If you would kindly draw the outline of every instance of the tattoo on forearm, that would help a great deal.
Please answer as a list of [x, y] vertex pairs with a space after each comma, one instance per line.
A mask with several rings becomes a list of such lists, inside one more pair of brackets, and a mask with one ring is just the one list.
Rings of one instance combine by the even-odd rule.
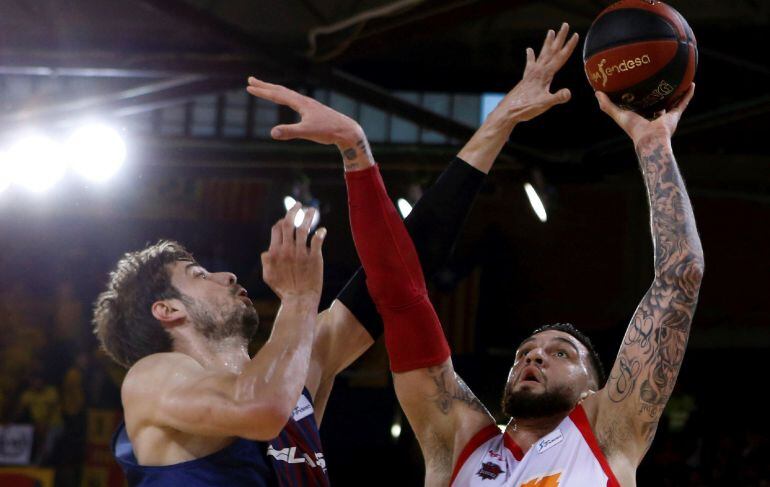
[[427, 370], [436, 387], [436, 392], [432, 397], [433, 402], [442, 414], [448, 414], [457, 401], [462, 403], [474, 410], [488, 414], [487, 410], [484, 406], [475, 396], [470, 389], [459, 376], [454, 373], [448, 365], [429, 367]]
[[703, 267], [703, 258], [691, 206], [682, 180], [671, 152], [659, 142], [649, 140], [641, 142], [637, 150], [649, 197], [655, 254], [655, 280], [641, 302], [628, 328], [607, 385], [610, 400], [621, 403], [633, 395], [639, 402], [639, 414], [642, 420], [640, 432], [648, 443], [652, 441], [659, 418], [672, 392], [683, 358], [697, 301]]
[[361, 139], [356, 143], [356, 147], [351, 147], [343, 150], [344, 165], [346, 170], [351, 170], [359, 168], [362, 164], [357, 159], [364, 157], [372, 158], [370, 147], [366, 139]]

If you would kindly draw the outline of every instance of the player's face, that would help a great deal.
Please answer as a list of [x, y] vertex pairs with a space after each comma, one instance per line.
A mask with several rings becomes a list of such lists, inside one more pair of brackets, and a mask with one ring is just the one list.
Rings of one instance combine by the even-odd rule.
[[510, 371], [504, 395], [503, 406], [508, 414], [515, 417], [536, 417], [570, 411], [577, 403], [582, 393], [589, 390], [589, 355], [585, 347], [571, 335], [560, 331], [549, 330], [534, 335], [523, 342], [516, 351], [515, 361]]
[[225, 272], [211, 273], [195, 262], [185, 261], [177, 261], [171, 267], [171, 282], [182, 295], [182, 302], [190, 322], [207, 338], [216, 340], [234, 336], [252, 337], [258, 325], [258, 315], [244, 288], [238, 284], [235, 274]]

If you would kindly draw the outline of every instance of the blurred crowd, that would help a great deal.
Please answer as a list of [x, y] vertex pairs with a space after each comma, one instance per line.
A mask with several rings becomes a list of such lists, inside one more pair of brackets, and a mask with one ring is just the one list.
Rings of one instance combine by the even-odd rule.
[[[87, 421], [89, 409], [120, 410], [119, 387], [125, 372], [99, 350], [90, 329], [90, 311], [88, 301], [78, 298], [71, 283], [63, 282], [55, 286], [54, 299], [47, 300], [20, 283], [0, 291], [0, 420], [4, 424], [21, 423], [34, 425], [34, 443], [31, 463], [56, 469], [56, 487], [79, 487], [87, 449]], [[671, 399], [653, 444], [639, 470], [639, 486], [770, 486], [770, 445], [768, 427], [759, 417], [736, 418], [734, 413], [706, 410], [700, 406], [712, 392], [693, 389], [692, 384], [679, 384]], [[415, 449], [394, 447], [387, 462], [411, 462], [415, 459], [402, 457], [415, 454]], [[330, 455], [331, 474], [334, 481], [334, 458]], [[387, 387], [381, 394], [392, 394]], [[335, 435], [344, 435], [345, 431], [335, 431]]]
[[21, 284], [14, 285], [0, 293], [0, 423], [5, 424], [31, 424], [35, 429], [31, 465], [57, 468], [57, 486], [80, 486], [80, 475], [86, 452], [87, 413], [89, 409], [104, 409], [115, 410], [120, 408], [119, 388], [124, 372], [113, 364], [97, 347], [88, 324], [90, 312], [87, 305], [77, 298], [71, 283], [63, 282], [57, 286], [54, 300], [47, 300]]

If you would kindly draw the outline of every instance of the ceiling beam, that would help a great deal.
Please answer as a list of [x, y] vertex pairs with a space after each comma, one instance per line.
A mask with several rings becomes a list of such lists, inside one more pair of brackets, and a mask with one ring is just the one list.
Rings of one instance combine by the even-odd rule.
[[236, 78], [217, 78], [211, 79], [198, 75], [190, 75], [144, 84], [128, 89], [101, 95], [29, 109], [23, 109], [16, 112], [0, 116], [0, 127], [11, 128], [22, 123], [62, 124], [94, 114], [116, 116], [124, 116], [185, 102], [199, 96], [231, 89], [235, 87], [244, 85], [244, 81]]
[[119, 51], [96, 51], [92, 50], [74, 51], [0, 49], [0, 74], [11, 75], [40, 76], [102, 77], [111, 78], [164, 78], [198, 74], [210, 77], [243, 77], [243, 73], [259, 68], [264, 62], [264, 57], [253, 56], [248, 53], [222, 54], [179, 52], [130, 53]]
[[[266, 44], [259, 38], [206, 11], [179, 0], [139, 0], [144, 4], [177, 19], [183, 20], [199, 28], [204, 35], [212, 36], [216, 40], [231, 46], [238, 52], [249, 52], [264, 59], [265, 65], [254, 71], [263, 76], [271, 76], [275, 73], [289, 74], [299, 80], [319, 85], [349, 96], [412, 122], [425, 128], [459, 140], [467, 139], [474, 132], [474, 128], [437, 114], [418, 105], [402, 100], [376, 85], [329, 66], [314, 65], [297, 55]], [[507, 144], [500, 157], [520, 168], [534, 164], [549, 164], [561, 162], [562, 158], [533, 148], [526, 148], [519, 145]]]

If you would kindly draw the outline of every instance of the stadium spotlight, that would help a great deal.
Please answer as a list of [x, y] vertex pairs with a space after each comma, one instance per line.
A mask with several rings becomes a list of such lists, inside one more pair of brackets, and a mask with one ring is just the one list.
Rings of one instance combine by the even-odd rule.
[[530, 183], [525, 183], [524, 186], [525, 191], [529, 199], [529, 201], [534, 211], [541, 222], [547, 222], [547, 214], [541, 198]]
[[394, 422], [391, 426], [390, 432], [393, 439], [398, 439], [400, 436], [402, 432], [402, 427], [400, 423], [398, 422]]
[[125, 161], [127, 151], [125, 142], [116, 129], [100, 124], [89, 124], [76, 129], [67, 140], [65, 146], [68, 161], [72, 167], [86, 179], [96, 182], [101, 182], [105, 181], [115, 174]]
[[409, 215], [413, 208], [411, 204], [404, 198], [398, 198], [397, 203], [398, 209], [404, 219]]
[[12, 177], [11, 168], [8, 159], [8, 155], [4, 152], [0, 152], [0, 192], [5, 191], [11, 183]]
[[60, 144], [43, 135], [32, 135], [21, 139], [10, 148], [7, 161], [9, 165], [13, 182], [35, 193], [41, 193], [49, 189], [64, 176], [67, 167], [66, 161], [62, 156], [62, 149]]

